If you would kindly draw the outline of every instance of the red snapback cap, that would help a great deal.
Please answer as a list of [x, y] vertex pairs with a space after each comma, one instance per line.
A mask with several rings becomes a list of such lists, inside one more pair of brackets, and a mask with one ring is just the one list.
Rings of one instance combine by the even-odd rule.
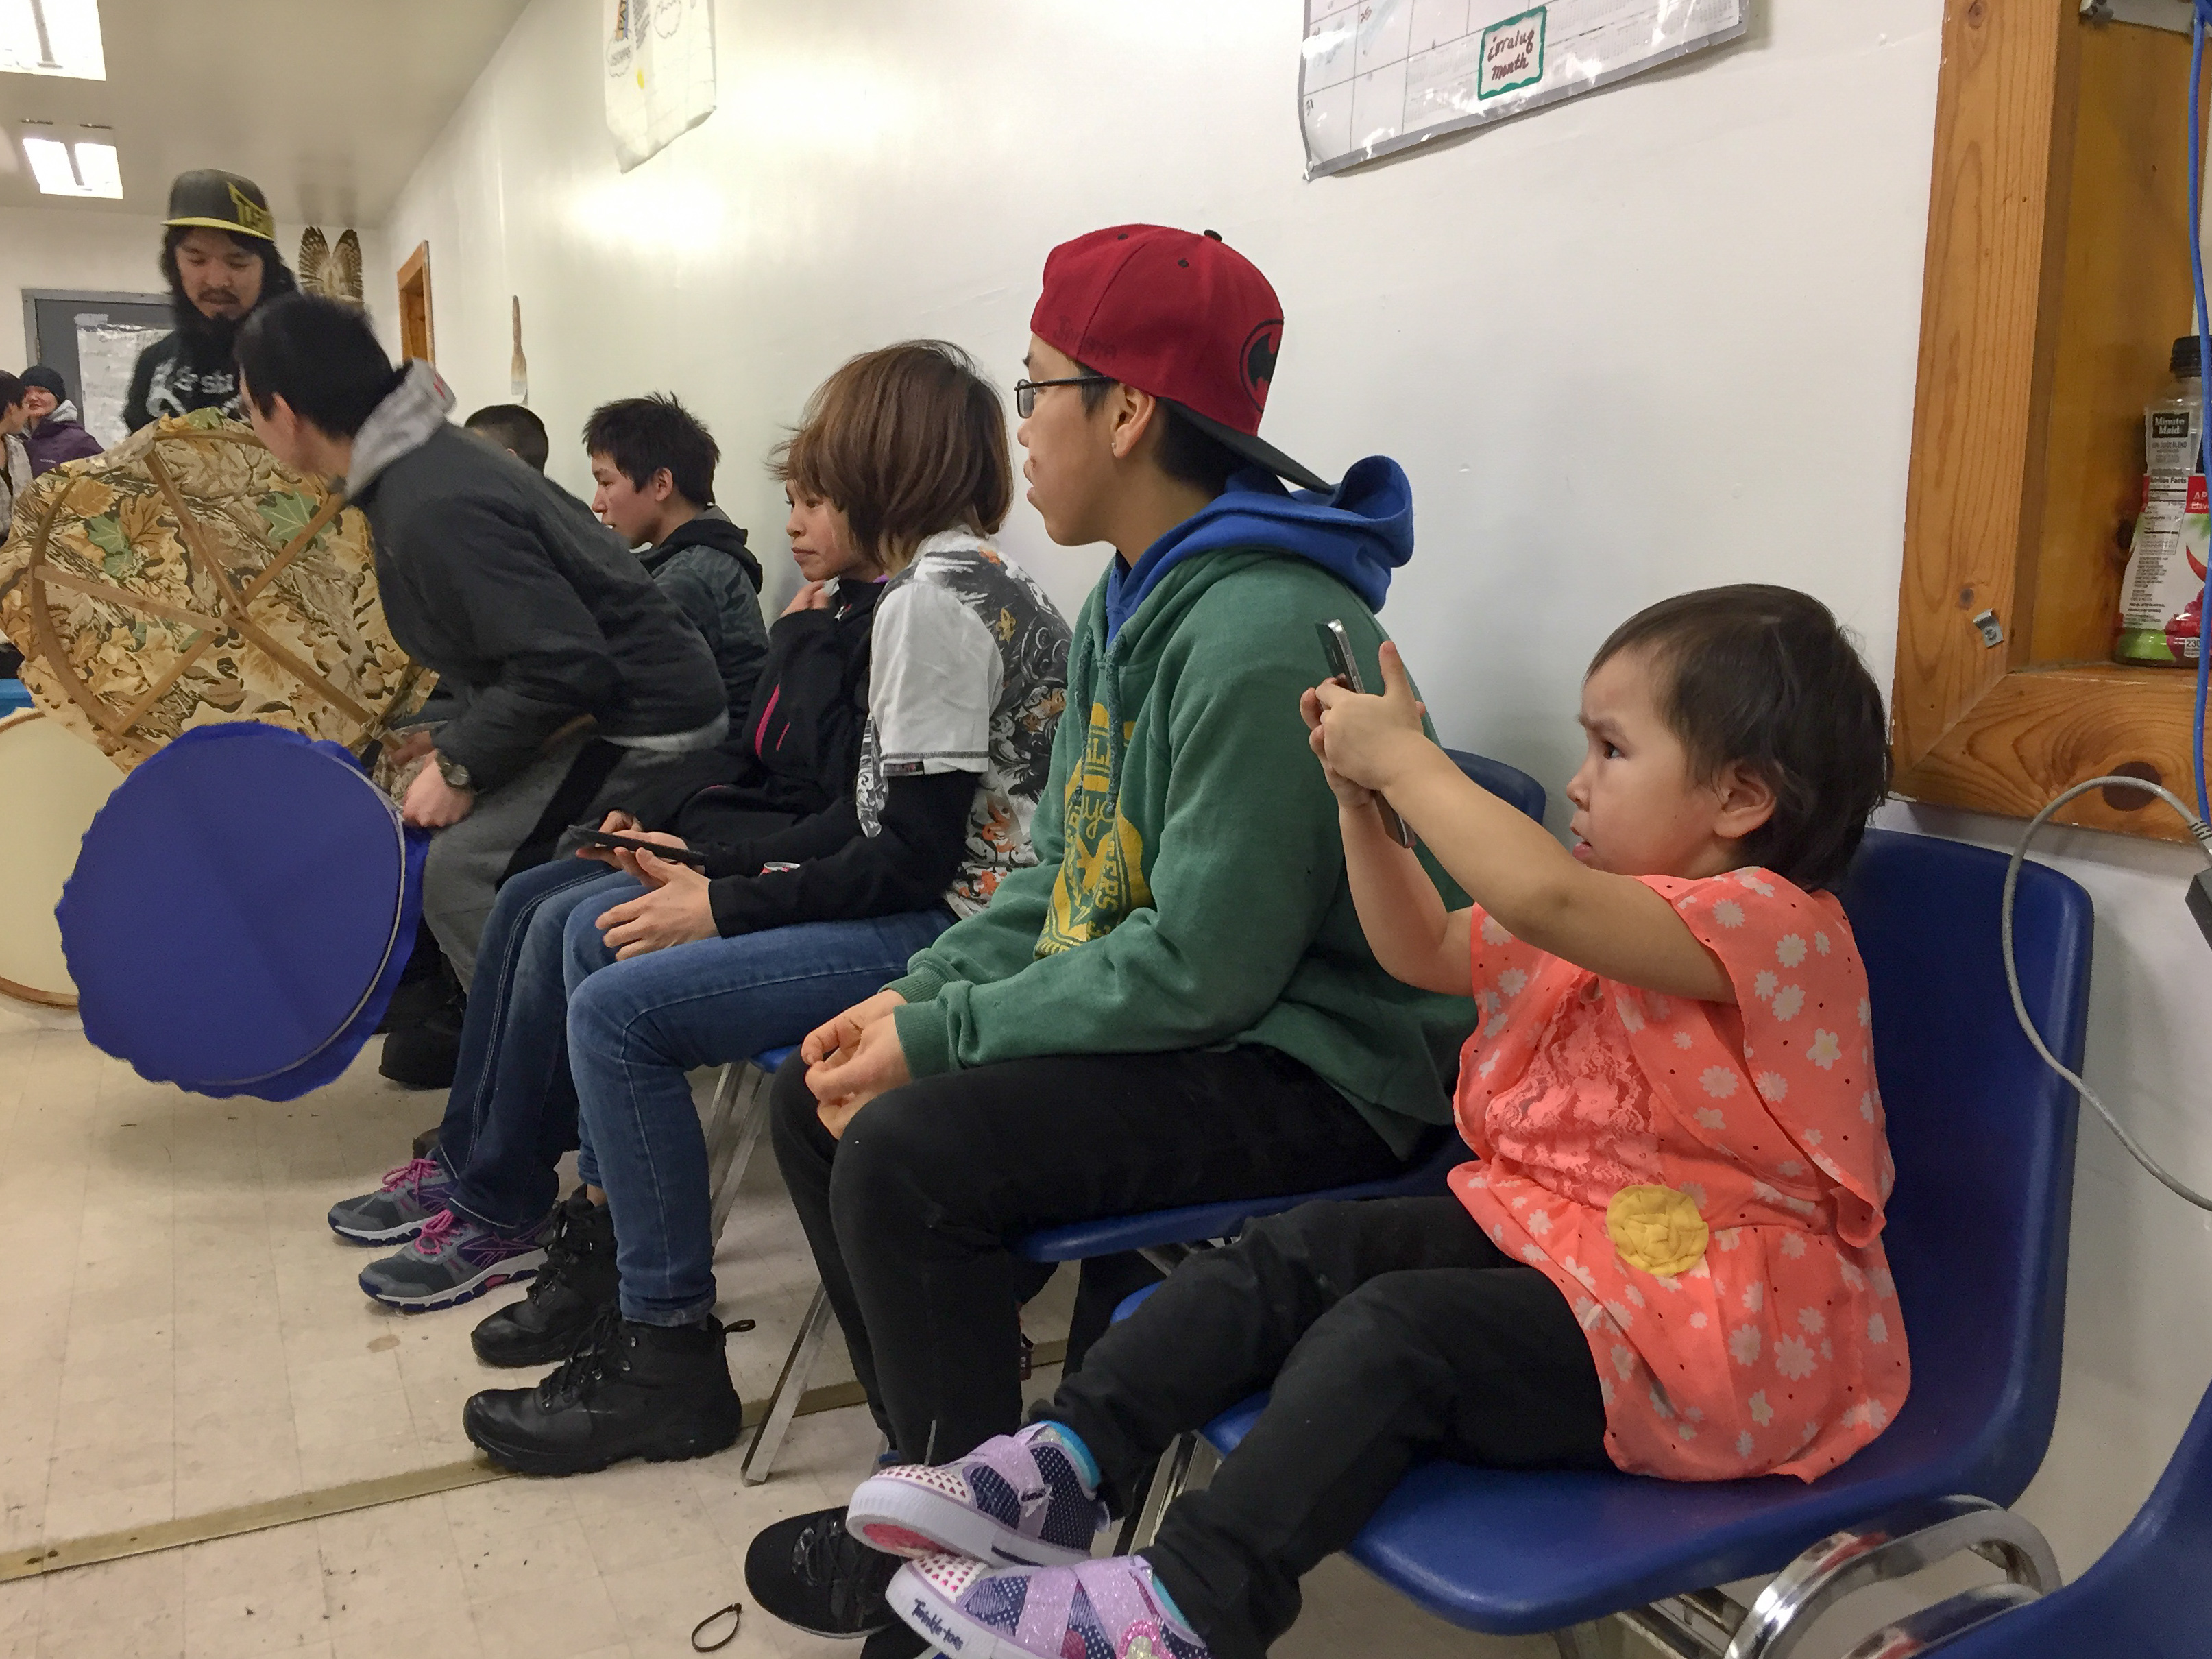
[[1232, 451], [1300, 487], [1327, 492], [1333, 486], [1256, 435], [1280, 347], [1284, 323], [1275, 291], [1255, 266], [1210, 231], [1200, 234], [1159, 226], [1136, 224], [1101, 229], [1056, 246], [1048, 256], [1030, 328], [1036, 335], [1079, 363], [1171, 404], [1197, 427]]

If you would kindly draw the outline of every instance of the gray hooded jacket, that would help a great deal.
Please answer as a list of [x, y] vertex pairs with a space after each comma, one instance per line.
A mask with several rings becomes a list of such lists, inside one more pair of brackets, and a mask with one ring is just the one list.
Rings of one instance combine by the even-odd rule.
[[599, 736], [623, 746], [680, 753], [714, 746], [729, 728], [725, 694], [714, 659], [698, 632], [657, 588], [635, 556], [577, 501], [522, 464], [447, 422], [453, 398], [428, 363], [416, 362], [356, 434], [348, 492], [369, 519], [384, 609], [394, 638], [414, 659], [436, 672], [459, 711], [439, 733], [439, 750], [469, 770], [477, 788], [492, 790], [526, 769], [554, 732], [580, 714], [595, 717]]

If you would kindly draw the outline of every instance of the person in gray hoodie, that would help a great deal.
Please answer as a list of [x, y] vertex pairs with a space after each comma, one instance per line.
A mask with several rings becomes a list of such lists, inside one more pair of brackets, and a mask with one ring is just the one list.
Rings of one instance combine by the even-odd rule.
[[439, 832], [425, 872], [423, 915], [465, 988], [473, 976], [478, 937], [514, 856], [580, 768], [599, 774], [574, 819], [590, 822], [649, 787], [658, 773], [724, 741], [730, 723], [721, 678], [708, 645], [625, 546], [571, 496], [447, 421], [453, 398], [429, 363], [414, 361], [395, 371], [361, 311], [326, 299], [295, 295], [255, 311], [239, 334], [238, 359], [249, 419], [270, 451], [295, 470], [338, 479], [370, 521], [382, 603], [394, 639], [418, 662], [439, 673], [443, 723], [413, 738], [405, 754], [428, 756], [402, 803], [406, 821]]

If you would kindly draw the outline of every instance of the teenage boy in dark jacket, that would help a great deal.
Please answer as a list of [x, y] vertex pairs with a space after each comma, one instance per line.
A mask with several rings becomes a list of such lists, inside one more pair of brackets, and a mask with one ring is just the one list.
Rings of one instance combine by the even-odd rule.
[[[734, 726], [750, 707], [769, 647], [760, 605], [762, 567], [746, 545], [746, 532], [714, 503], [713, 484], [720, 450], [707, 428], [671, 396], [659, 394], [608, 402], [592, 411], [582, 432], [596, 488], [591, 504], [596, 515], [633, 548], [658, 586], [696, 627], [715, 656]], [[700, 757], [688, 782], [719, 781], [743, 748], [743, 734], [733, 729], [721, 755]], [[642, 817], [659, 817], [660, 805], [633, 803]]]
[[[911, 960], [907, 975], [814, 1033], [775, 1080], [770, 1122], [778, 1158], [872, 1409], [900, 1460], [943, 1463], [1019, 1423], [1018, 1298], [1029, 1281], [1008, 1247], [1030, 1230], [1193, 1203], [1299, 1193], [1397, 1173], [1438, 1133], [1472, 1005], [1404, 987], [1380, 969], [1364, 943], [1346, 882], [1334, 797], [1311, 766], [1297, 696], [1328, 672], [1315, 627], [1340, 618], [1369, 676], [1383, 633], [1373, 614], [1413, 545], [1409, 484], [1389, 459], [1360, 461], [1334, 489], [1256, 436], [1282, 334], [1281, 309], [1264, 276], [1216, 237], [1134, 224], [1085, 235], [1049, 256], [1018, 403], [1030, 495], [1054, 542], [1118, 550], [1074, 625], [1067, 708], [1031, 830], [1036, 860]], [[844, 1534], [842, 1508], [778, 1522], [755, 1539], [746, 1571], [756, 1601], [786, 1620], [824, 1635], [872, 1636], [868, 1654], [920, 1652], [881, 1595], [895, 1563]]]
[[473, 975], [478, 936], [509, 861], [564, 784], [592, 735], [622, 752], [577, 817], [594, 821], [607, 806], [649, 787], [656, 774], [723, 741], [729, 721], [720, 678], [705, 643], [627, 550], [574, 499], [446, 420], [453, 398], [427, 362], [394, 371], [362, 313], [332, 301], [296, 295], [256, 311], [239, 334], [238, 356], [251, 419], [270, 451], [296, 470], [342, 478], [374, 531], [380, 598], [393, 635], [415, 659], [438, 673], [449, 719], [412, 744], [429, 759], [408, 788], [402, 811], [410, 823], [440, 831], [426, 866], [423, 915], [465, 987]]

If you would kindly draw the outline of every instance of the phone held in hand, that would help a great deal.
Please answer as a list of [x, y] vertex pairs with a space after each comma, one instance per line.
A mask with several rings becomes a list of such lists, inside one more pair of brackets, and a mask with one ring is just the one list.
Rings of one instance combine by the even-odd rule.
[[707, 860], [703, 854], [691, 848], [672, 847], [639, 836], [601, 830], [593, 826], [574, 825], [571, 830], [582, 845], [647, 852], [667, 861], [682, 864], [695, 869], [702, 869]]
[[[1354, 693], [1364, 694], [1366, 690], [1342, 622], [1334, 619], [1315, 625], [1334, 679]], [[1417, 845], [1413, 833], [1387, 800], [1376, 793], [1374, 799], [1387, 833], [1408, 849]]]

